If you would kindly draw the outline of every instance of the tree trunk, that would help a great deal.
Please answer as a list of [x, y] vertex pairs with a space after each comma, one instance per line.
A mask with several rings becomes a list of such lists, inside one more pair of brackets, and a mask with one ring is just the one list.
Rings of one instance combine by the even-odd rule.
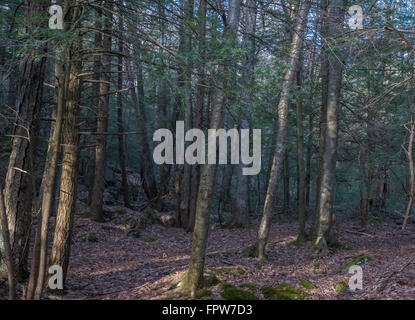
[[[0, 186], [0, 218], [1, 222], [0, 227], [0, 247], [2, 254], [0, 254], [0, 259], [5, 261], [5, 266], [7, 270], [8, 285], [9, 291], [9, 300], [14, 300], [16, 296], [16, 289], [14, 269], [13, 260], [10, 241], [10, 236], [9, 232], [5, 206], [4, 199], [3, 191]], [[5, 272], [5, 270], [0, 269], [0, 273]]]
[[[305, 186], [306, 188], [305, 179], [304, 156], [304, 140], [303, 117], [303, 102], [301, 98], [298, 98], [296, 102], [297, 124], [297, 156], [298, 178], [298, 209], [297, 207], [298, 215], [299, 227], [297, 241], [300, 242], [304, 242], [306, 239], [305, 223], [306, 221], [306, 211]], [[297, 75], [297, 84], [300, 89], [301, 83], [301, 71], [299, 71]]]
[[[253, 93], [251, 90], [251, 83], [252, 83], [256, 57], [256, 49], [255, 34], [256, 28], [257, 6], [255, 0], [250, 0], [246, 2], [245, 28], [244, 45], [244, 49], [246, 50], [245, 59], [245, 64], [243, 71], [242, 81], [243, 91], [243, 99], [247, 104], [248, 108], [244, 111], [248, 116], [251, 112], [250, 107], [253, 102]], [[250, 180], [248, 175], [243, 175], [244, 164], [240, 163], [237, 168], [237, 179], [236, 194], [232, 209], [232, 220], [229, 226], [232, 227], [247, 227], [249, 224], [249, 193], [249, 184]], [[240, 127], [243, 130], [249, 129], [249, 119], [244, 118], [241, 114]]]
[[[331, 54], [328, 59], [329, 68], [328, 83], [327, 112], [327, 123], [324, 152], [321, 166], [322, 170], [320, 185], [319, 204], [317, 212], [319, 217], [314, 240], [314, 248], [317, 252], [326, 253], [328, 243], [332, 241], [331, 227], [333, 214], [332, 209], [334, 190], [334, 177], [336, 164], [337, 136], [338, 127], [337, 122], [337, 110], [339, 101], [342, 78], [342, 63], [337, 55]], [[336, 41], [333, 39], [338, 39], [342, 32], [344, 12], [343, 14], [342, 0], [334, 0], [330, 2], [328, 9], [328, 24], [330, 27], [328, 34], [331, 41]], [[336, 48], [336, 43], [331, 43], [331, 48]]]
[[294, 82], [299, 63], [299, 59], [302, 45], [302, 40], [303, 34], [307, 21], [308, 12], [312, 2], [307, 0], [302, 3], [299, 12], [294, 34], [293, 34], [288, 66], [288, 71], [286, 72], [282, 86], [281, 96], [278, 107], [278, 124], [276, 146], [265, 201], [263, 214], [258, 232], [256, 247], [256, 256], [260, 259], [266, 259], [265, 253], [265, 249], [271, 225], [271, 221], [273, 213], [274, 203], [283, 165], [285, 154], [287, 130], [288, 108], [291, 88]]
[[[199, 76], [198, 80], [195, 111], [194, 122], [194, 128], [202, 129], [204, 103], [206, 79], [205, 78], [205, 48], [206, 26], [207, 0], [200, 0], [199, 5], [198, 19], [200, 19], [199, 24], [199, 35], [198, 39], [199, 43], [199, 56], [201, 61], [199, 65], [198, 72]], [[192, 166], [191, 175], [190, 201], [189, 210], [189, 222], [186, 230], [189, 232], [193, 231], [195, 222], [195, 218], [197, 203], [197, 197], [200, 180], [200, 165], [196, 164]]]
[[[90, 209], [95, 221], [102, 222], [104, 221], [103, 212], [103, 198], [105, 187], [106, 148], [107, 135], [101, 134], [108, 131], [109, 103], [109, 95], [111, 76], [111, 55], [107, 52], [111, 51], [111, 47], [112, 39], [110, 34], [112, 26], [112, 15], [105, 11], [106, 16], [103, 40], [103, 50], [105, 51], [101, 58], [102, 66], [102, 73], [99, 94], [99, 98], [97, 118], [97, 134], [95, 138], [95, 167], [94, 182], [92, 190], [92, 196]], [[108, 1], [105, 5], [110, 12], [111, 10], [111, 5]]]
[[[5, 183], [4, 197], [9, 226], [11, 244], [17, 281], [21, 281], [27, 277], [27, 264], [28, 244], [30, 233], [30, 227], [32, 211], [33, 181], [33, 162], [32, 155], [34, 139], [35, 121], [42, 104], [43, 86], [45, 75], [46, 57], [47, 47], [34, 48], [25, 56], [20, 64], [20, 70], [17, 92], [16, 110], [18, 114], [12, 140], [12, 146]], [[35, 31], [39, 23], [35, 17], [46, 12], [46, 5], [41, 3], [25, 1], [26, 11], [26, 16], [29, 20], [27, 30], [37, 40], [40, 36]], [[42, 58], [38, 58], [40, 54]]]
[[408, 147], [409, 148], [404, 150], [407, 156], [409, 165], [410, 177], [410, 188], [409, 199], [402, 227], [402, 231], [406, 228], [407, 224], [410, 219], [412, 210], [412, 206], [415, 193], [415, 177], [413, 159], [412, 153], [413, 151], [413, 147], [415, 132], [415, 125], [413, 121], [411, 119], [411, 125], [408, 131], [410, 132], [410, 137]]
[[140, 159], [143, 187], [145, 193], [149, 200], [154, 199], [157, 195], [157, 190], [156, 181], [154, 175], [153, 159], [152, 158], [151, 149], [148, 140], [148, 136], [146, 126], [147, 123], [145, 107], [144, 81], [142, 64], [140, 60], [141, 58], [140, 47], [136, 53], [137, 57], [137, 65], [138, 69], [137, 76], [137, 87], [138, 97], [135, 88], [134, 81], [130, 78], [131, 94], [135, 108], [136, 117], [138, 125], [139, 136], [139, 140], [141, 148]]
[[[118, 83], [117, 104], [117, 125], [119, 134], [118, 137], [118, 151], [119, 161], [121, 173], [121, 191], [123, 198], [123, 202], [125, 207], [130, 208], [129, 192], [128, 187], [127, 173], [125, 159], [124, 140], [124, 136], [120, 133], [124, 132], [123, 117], [123, 106], [122, 95], [121, 91], [123, 87], [123, 59], [121, 55], [118, 58]], [[121, 36], [119, 39], [118, 50], [120, 54], [123, 54], [123, 40]], [[121, 35], [123, 31], [123, 23], [121, 19], [119, 23], [119, 29]]]
[[[69, 262], [73, 220], [76, 204], [77, 175], [79, 152], [79, 133], [80, 88], [80, 80], [79, 75], [82, 69], [82, 60], [79, 54], [81, 46], [79, 39], [76, 39], [69, 50], [68, 68], [70, 68], [70, 74], [66, 90], [65, 116], [63, 121], [62, 130], [62, 163], [60, 183], [60, 190], [54, 234], [51, 252], [50, 263], [51, 266], [56, 265], [61, 267], [63, 271], [63, 283], [65, 283]], [[74, 28], [78, 27], [80, 15], [82, 10], [78, 0], [75, 0], [71, 10], [71, 17], [70, 21]]]

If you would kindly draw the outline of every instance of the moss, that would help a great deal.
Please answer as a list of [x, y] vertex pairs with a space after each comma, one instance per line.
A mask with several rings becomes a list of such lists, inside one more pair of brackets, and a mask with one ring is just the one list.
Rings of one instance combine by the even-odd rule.
[[210, 297], [212, 294], [213, 293], [209, 290], [205, 288], [203, 288], [198, 290], [197, 290], [195, 294], [196, 299], [200, 299], [204, 297]]
[[237, 270], [238, 274], [243, 275], [247, 272], [244, 268], [240, 267], [238, 267]]
[[302, 244], [300, 240], [297, 238], [295, 240], [291, 241], [291, 244], [298, 247], [299, 246]]
[[338, 283], [337, 283], [333, 286], [336, 290], [336, 291], [340, 292], [344, 291], [348, 288], [348, 284], [347, 286], [346, 282], [342, 281]]
[[232, 274], [233, 268], [225, 268], [227, 267], [220, 268], [216, 268], [212, 267], [211, 269], [210, 267], [210, 271], [215, 274], [218, 275], [228, 274]]
[[153, 237], [151, 236], [147, 236], [143, 238], [143, 241], [146, 242], [153, 242], [157, 240]]
[[347, 269], [353, 266], [354, 265], [362, 265], [372, 260], [372, 258], [366, 255], [362, 255], [364, 254], [358, 256], [351, 261], [345, 264], [344, 267], [345, 268]]
[[300, 285], [305, 288], [308, 289], [314, 289], [318, 287], [312, 282], [308, 280], [300, 280], [299, 282], [299, 286]]
[[245, 288], [251, 291], [255, 291], [257, 289], [257, 285], [252, 283], [246, 283], [242, 284], [238, 287], [243, 288]]
[[316, 270], [320, 269], [320, 264], [318, 263], [313, 263], [313, 267], [315, 271]]
[[263, 286], [261, 289], [262, 294], [263, 294], [265, 299], [268, 300], [302, 300], [306, 297], [310, 295], [309, 294], [299, 289], [292, 287], [287, 284], [281, 284], [276, 287], [268, 286]]
[[222, 289], [221, 294], [222, 298], [226, 300], [258, 300], [258, 297], [257, 297], [252, 293], [251, 292], [239, 289], [232, 285], [228, 283], [223, 283], [222, 285]]

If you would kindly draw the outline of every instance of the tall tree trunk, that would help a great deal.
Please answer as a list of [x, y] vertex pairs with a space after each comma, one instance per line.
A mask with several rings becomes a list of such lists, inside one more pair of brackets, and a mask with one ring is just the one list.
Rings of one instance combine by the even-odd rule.
[[55, 121], [51, 126], [48, 148], [40, 191], [40, 219], [38, 222], [32, 256], [31, 271], [26, 299], [40, 299], [43, 291], [47, 261], [47, 254], [48, 246], [47, 241], [48, 237], [49, 219], [51, 214], [55, 192], [55, 183], [56, 177], [63, 117], [63, 110], [65, 102], [65, 93], [66, 81], [69, 77], [69, 70], [65, 70], [65, 62], [67, 62], [67, 50], [65, 48], [60, 54], [60, 60], [55, 63], [55, 76], [57, 80], [57, 88], [55, 94]]
[[[304, 140], [303, 117], [303, 103], [302, 98], [298, 98], [296, 102], [297, 124], [297, 156], [298, 178], [298, 208], [297, 206], [299, 226], [297, 241], [301, 243], [306, 240], [306, 235], [305, 226], [306, 218], [305, 183], [304, 153]], [[301, 84], [301, 72], [299, 69], [297, 76], [297, 84], [300, 88]]]
[[[77, 175], [79, 152], [79, 121], [81, 80], [79, 76], [82, 70], [82, 60], [80, 54], [81, 44], [79, 39], [75, 39], [69, 50], [68, 61], [67, 67], [71, 71], [67, 80], [66, 95], [66, 99], [62, 129], [62, 162], [60, 184], [60, 190], [54, 234], [51, 252], [50, 263], [51, 266], [56, 265], [61, 267], [63, 272], [63, 283], [65, 283], [69, 262], [71, 243], [73, 221], [76, 205]], [[82, 9], [80, 5], [80, 0], [70, 2], [70, 22], [73, 28], [78, 28], [81, 21], [79, 21]]]
[[[93, 112], [91, 113], [93, 131], [96, 132], [97, 120], [96, 113], [97, 115], [97, 106], [99, 105], [100, 93], [100, 82], [102, 71], [101, 59], [102, 53], [102, 36], [101, 32], [102, 26], [102, 10], [97, 7], [95, 17], [95, 27], [97, 30], [94, 35], [94, 48], [97, 52], [94, 56], [94, 62], [93, 66], [94, 70], [94, 74], [93, 78], [94, 82], [92, 85], [92, 91], [91, 108]], [[92, 189], [94, 185], [95, 175], [95, 167], [96, 161], [95, 157], [96, 151], [96, 146], [95, 135], [90, 135], [89, 140], [91, 145], [89, 153], [89, 163], [88, 170], [89, 168], [88, 186], [89, 190], [88, 195], [88, 207], [91, 207], [93, 194]], [[102, 5], [102, 1], [97, 1], [97, 5], [100, 6]]]
[[[181, 76], [179, 78], [184, 91], [182, 99], [184, 112], [184, 128], [185, 132], [192, 128], [192, 68], [190, 59], [185, 56], [184, 61], [185, 62], [181, 71]], [[192, 167], [184, 160], [183, 168], [183, 172], [181, 184], [180, 201], [180, 213], [181, 225], [188, 230], [190, 218], [190, 209], [191, 179]], [[193, 20], [194, 0], [182, 0], [183, 14], [182, 29], [180, 33], [181, 39], [180, 49], [182, 55], [188, 54], [192, 49], [192, 32], [184, 25]], [[185, 149], [187, 143], [185, 141]]]
[[[199, 35], [198, 39], [199, 43], [199, 52], [200, 62], [198, 70], [199, 77], [198, 79], [196, 101], [194, 121], [194, 128], [202, 129], [203, 113], [206, 80], [205, 77], [205, 48], [206, 26], [207, 0], [199, 0], [199, 7], [198, 15], [199, 23]], [[186, 231], [193, 231], [194, 227], [197, 202], [197, 197], [200, 180], [200, 166], [196, 164], [192, 166], [191, 173], [190, 203], [189, 208], [189, 222]]]
[[[329, 69], [328, 82], [327, 113], [327, 123], [324, 152], [321, 166], [322, 170], [320, 185], [318, 207], [317, 213], [319, 218], [316, 230], [317, 232], [314, 241], [314, 249], [318, 252], [323, 253], [327, 252], [327, 244], [333, 240], [331, 230], [333, 213], [332, 210], [334, 191], [334, 182], [336, 162], [337, 140], [338, 125], [337, 110], [339, 101], [342, 78], [342, 64], [338, 55], [331, 54], [328, 58]], [[328, 24], [330, 28], [328, 32], [328, 39], [334, 42], [329, 47], [336, 48], [335, 40], [340, 36], [342, 32], [344, 15], [343, 10], [343, 0], [334, 0], [330, 2], [328, 9]]]
[[[35, 125], [35, 121], [42, 104], [43, 86], [45, 75], [46, 57], [47, 48], [43, 46], [32, 48], [26, 55], [20, 63], [16, 108], [17, 115], [12, 142], [12, 146], [5, 183], [4, 197], [9, 226], [11, 244], [16, 278], [21, 281], [27, 277], [27, 259], [32, 209], [33, 177], [33, 149]], [[39, 41], [41, 36], [36, 33], [39, 22], [37, 16], [46, 12], [46, 3], [24, 1], [28, 21], [27, 32]], [[39, 60], [38, 56], [43, 56]]]
[[[123, 59], [121, 55], [118, 58], [118, 82], [117, 105], [117, 125], [119, 134], [118, 137], [118, 151], [119, 161], [121, 173], [121, 192], [123, 197], [124, 207], [130, 208], [129, 192], [128, 188], [127, 173], [125, 160], [124, 139], [122, 132], [124, 132], [123, 117], [123, 103], [122, 99], [123, 97], [121, 92], [123, 85]], [[123, 55], [123, 42], [122, 35], [119, 39], [118, 49], [119, 53]], [[119, 23], [119, 27], [120, 35], [123, 31], [123, 23], [121, 19]]]
[[328, 0], [321, 0], [321, 9], [320, 13], [322, 41], [323, 41], [321, 51], [321, 85], [322, 89], [321, 94], [320, 128], [319, 137], [319, 145], [318, 168], [316, 183], [315, 206], [314, 215], [313, 215], [311, 235], [314, 238], [317, 232], [317, 229], [319, 217], [318, 206], [319, 208], [319, 200], [322, 171], [323, 156], [324, 152], [327, 122], [327, 111], [328, 89], [328, 56], [326, 52], [327, 48], [327, 43], [328, 27], [327, 16]]
[[[216, 178], [217, 166], [216, 164], [205, 164], [202, 170], [197, 203], [195, 222], [195, 226], [193, 234], [191, 254], [189, 265], [184, 283], [184, 291], [191, 295], [193, 297], [195, 297], [196, 291], [202, 283], [205, 258], [205, 254], [207, 243], [210, 218], [210, 213], [215, 182]], [[223, 110], [220, 102], [215, 94], [213, 108], [211, 118], [210, 129], [220, 129], [223, 124]]]
[[[250, 106], [253, 102], [253, 94], [251, 88], [253, 78], [256, 56], [256, 47], [255, 37], [256, 25], [257, 9], [256, 0], [248, 0], [246, 3], [245, 28], [244, 46], [246, 51], [244, 68], [243, 73], [242, 85], [244, 89], [243, 95], [243, 99], [247, 104], [248, 108], [244, 110], [246, 115], [249, 115], [251, 111]], [[249, 184], [250, 180], [248, 175], [243, 175], [243, 168], [246, 166], [241, 163], [237, 168], [237, 179], [236, 194], [232, 209], [232, 220], [230, 224], [231, 227], [247, 227], [249, 224]], [[249, 129], [249, 119], [241, 115], [240, 128], [243, 130]]]
[[302, 39], [306, 24], [309, 10], [311, 5], [311, 1], [307, 0], [302, 3], [299, 10], [298, 17], [293, 36], [288, 64], [288, 71], [286, 72], [282, 86], [281, 96], [278, 107], [278, 123], [276, 147], [267, 190], [263, 214], [258, 232], [256, 247], [256, 256], [260, 259], [266, 259], [265, 253], [265, 249], [271, 225], [271, 221], [273, 213], [274, 203], [281, 174], [285, 154], [287, 130], [288, 108], [291, 88], [294, 82], [299, 63], [299, 59], [302, 45]]
[[94, 182], [92, 190], [92, 196], [90, 209], [93, 215], [95, 221], [102, 222], [104, 221], [103, 212], [103, 198], [105, 187], [106, 148], [106, 143], [107, 137], [104, 133], [108, 131], [109, 103], [109, 95], [111, 76], [111, 55], [107, 52], [111, 51], [112, 38], [110, 34], [112, 27], [112, 15], [110, 13], [112, 5], [107, 0], [105, 5], [108, 10], [105, 10], [105, 23], [103, 41], [103, 50], [105, 51], [101, 58], [102, 64], [102, 73], [99, 94], [99, 98], [97, 118], [97, 134], [95, 138], [95, 167]]
[[142, 63], [141, 62], [141, 47], [134, 53], [137, 57], [137, 65], [138, 69], [137, 74], [137, 94], [136, 91], [133, 79], [130, 79], [131, 93], [132, 99], [135, 106], [135, 113], [138, 125], [140, 148], [141, 146], [140, 160], [143, 188], [145, 193], [149, 200], [154, 199], [157, 195], [157, 187], [154, 173], [154, 169], [150, 145], [148, 141], [146, 112], [145, 103], [144, 80]]
[[[199, 187], [194, 229], [192, 242], [192, 246], [189, 265], [183, 285], [184, 291], [194, 298], [198, 287], [202, 285], [205, 257], [210, 219], [210, 213], [214, 188], [216, 179], [217, 168], [217, 164], [205, 164], [202, 170], [200, 183]], [[212, 111], [210, 115], [210, 124], [209, 128], [218, 130], [223, 127], [223, 109], [222, 100], [215, 90], [212, 94]], [[232, 32], [230, 33], [236, 35], [239, 24], [239, 15], [241, 0], [230, 0], [230, 21], [229, 26], [225, 29], [225, 33]]]
[[413, 147], [415, 132], [415, 124], [411, 119], [410, 129], [409, 127], [405, 126], [410, 133], [410, 137], [407, 150], [404, 148], [406, 154], [408, 159], [410, 175], [410, 188], [409, 199], [406, 210], [402, 227], [402, 231], [406, 228], [407, 224], [410, 219], [412, 210], [413, 201], [415, 194], [415, 177], [413, 159], [412, 153], [413, 151]]

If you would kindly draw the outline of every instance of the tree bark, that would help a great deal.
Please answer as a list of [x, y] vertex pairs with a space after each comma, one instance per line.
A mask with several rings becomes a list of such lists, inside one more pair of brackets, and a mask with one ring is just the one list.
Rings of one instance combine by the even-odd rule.
[[[121, 173], [121, 191], [123, 198], [123, 202], [125, 207], [130, 208], [129, 192], [128, 187], [127, 173], [125, 157], [124, 142], [124, 137], [121, 133], [118, 136], [118, 154]], [[122, 99], [123, 97], [121, 91], [123, 87], [123, 59], [121, 55], [120, 55], [118, 58], [118, 83], [117, 104], [117, 122], [118, 132], [120, 133], [124, 132], [123, 117], [123, 103]], [[122, 36], [120, 36], [118, 45], [118, 49], [119, 53], [122, 54], [124, 50]], [[119, 23], [119, 29], [121, 35], [123, 31], [123, 22], [121, 19]]]
[[95, 142], [95, 159], [94, 182], [92, 190], [92, 196], [90, 209], [94, 220], [100, 222], [104, 222], [103, 211], [103, 198], [105, 187], [106, 146], [107, 135], [98, 134], [108, 132], [109, 102], [109, 95], [111, 76], [111, 55], [107, 52], [111, 51], [112, 38], [110, 34], [112, 27], [112, 14], [108, 13], [111, 9], [112, 5], [106, 0], [105, 6], [110, 10], [105, 10], [105, 23], [103, 41], [103, 49], [106, 53], [103, 54], [101, 59], [102, 65], [102, 73], [99, 94], [99, 98], [97, 118], [97, 131], [98, 135], [94, 138]]
[[[69, 262], [71, 243], [73, 221], [76, 205], [77, 174], [79, 153], [79, 133], [80, 88], [80, 80], [79, 76], [82, 69], [82, 60], [80, 54], [81, 44], [79, 39], [75, 39], [69, 50], [68, 66], [70, 73], [66, 90], [65, 116], [63, 121], [62, 130], [62, 162], [60, 184], [60, 190], [54, 234], [51, 252], [50, 261], [51, 266], [56, 265], [61, 267], [63, 271], [63, 283], [65, 283]], [[75, 0], [72, 4], [70, 11], [70, 21], [74, 29], [77, 28], [80, 23], [79, 19], [81, 14], [80, 0]]]
[[[304, 140], [303, 117], [303, 102], [301, 98], [298, 98], [296, 102], [297, 124], [297, 157], [298, 179], [298, 207], [297, 209], [298, 213], [298, 217], [299, 227], [297, 239], [298, 242], [304, 242], [306, 239], [305, 223], [306, 221], [306, 207], [305, 190], [306, 186], [305, 179], [304, 156]], [[297, 76], [297, 84], [300, 88], [301, 84], [301, 72], [299, 69]]]
[[[243, 97], [243, 101], [248, 104], [244, 114], [249, 115], [251, 111], [250, 107], [253, 102], [253, 95], [251, 88], [256, 59], [256, 49], [255, 34], [256, 28], [257, 6], [255, 0], [250, 0], [246, 2], [245, 28], [244, 43], [244, 49], [246, 50], [245, 59], [245, 64], [242, 75]], [[249, 193], [249, 183], [250, 181], [249, 176], [243, 175], [244, 164], [240, 163], [237, 168], [237, 178], [236, 195], [233, 203], [232, 212], [232, 220], [229, 226], [232, 227], [247, 227], [249, 224]], [[243, 130], [249, 129], [249, 120], [241, 114], [240, 127]]]
[[281, 96], [278, 107], [278, 124], [276, 146], [265, 201], [263, 214], [258, 232], [256, 247], [256, 256], [260, 259], [266, 259], [265, 250], [267, 241], [269, 234], [275, 199], [278, 185], [281, 175], [285, 153], [287, 132], [288, 108], [291, 88], [294, 82], [299, 63], [299, 59], [302, 45], [302, 38], [306, 26], [308, 14], [311, 5], [311, 1], [305, 0], [300, 7], [297, 21], [292, 39], [290, 54], [288, 62], [288, 69], [283, 80]]
[[[321, 166], [322, 170], [319, 199], [318, 216], [319, 217], [314, 240], [314, 249], [318, 252], [324, 254], [327, 252], [327, 244], [333, 240], [331, 230], [333, 214], [332, 210], [334, 191], [334, 177], [336, 164], [337, 136], [338, 127], [337, 122], [337, 110], [339, 101], [342, 78], [342, 64], [338, 55], [331, 54], [328, 58], [329, 69], [328, 82], [327, 113], [327, 123], [324, 152]], [[343, 0], [334, 0], [330, 2], [328, 9], [328, 24], [331, 26], [328, 33], [329, 39], [334, 42], [329, 46], [336, 49], [336, 44], [334, 39], [338, 38], [342, 32], [344, 14], [343, 11]]]
[[[27, 276], [27, 264], [28, 246], [32, 209], [33, 187], [33, 151], [35, 123], [42, 104], [43, 86], [45, 76], [46, 56], [47, 48], [44, 46], [32, 48], [23, 59], [20, 64], [16, 106], [18, 114], [11, 143], [12, 147], [5, 182], [4, 197], [9, 226], [11, 244], [13, 256], [15, 275], [18, 281], [24, 280]], [[27, 32], [40, 41], [41, 36], [37, 34], [36, 29], [39, 23], [35, 17], [46, 12], [46, 4], [42, 3], [25, 1], [26, 13], [28, 20]], [[40, 54], [42, 58], [38, 58]]]

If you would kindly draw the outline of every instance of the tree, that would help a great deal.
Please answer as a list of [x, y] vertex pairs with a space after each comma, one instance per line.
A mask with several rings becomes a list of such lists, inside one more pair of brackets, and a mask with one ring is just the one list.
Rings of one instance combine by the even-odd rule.
[[[327, 124], [324, 150], [321, 167], [322, 171], [319, 194], [318, 209], [317, 213], [319, 217], [314, 242], [314, 249], [319, 252], [323, 253], [327, 252], [327, 246], [329, 242], [333, 240], [330, 233], [332, 224], [333, 215], [332, 210], [334, 189], [334, 174], [336, 162], [337, 140], [337, 133], [338, 129], [337, 118], [337, 110], [339, 102], [342, 77], [342, 63], [337, 50], [336, 55], [333, 51], [328, 58], [328, 69], [327, 114]], [[328, 22], [329, 28], [328, 35], [330, 40], [333, 41], [341, 35], [343, 23], [343, 1], [339, 0], [332, 0], [328, 7]], [[330, 48], [336, 48], [333, 42]]]
[[291, 87], [296, 79], [297, 70], [299, 65], [299, 59], [301, 51], [303, 34], [306, 27], [308, 14], [311, 5], [310, 1], [306, 0], [301, 5], [299, 10], [294, 33], [292, 39], [290, 54], [288, 61], [288, 69], [285, 75], [282, 86], [282, 90], [278, 107], [278, 125], [275, 151], [265, 201], [262, 219], [259, 227], [256, 245], [255, 247], [256, 255], [259, 259], [266, 259], [265, 252], [266, 245], [269, 234], [276, 192], [281, 175], [285, 154], [287, 131], [287, 121]]

